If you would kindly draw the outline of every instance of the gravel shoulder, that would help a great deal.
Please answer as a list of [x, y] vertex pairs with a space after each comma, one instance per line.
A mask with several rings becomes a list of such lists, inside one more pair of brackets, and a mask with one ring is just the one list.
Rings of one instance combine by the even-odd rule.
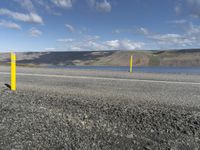
[[[10, 80], [6, 75], [1, 75], [0, 80], [0, 149], [89, 149], [178, 149], [182, 150], [187, 149], [200, 149], [200, 124], [199, 93], [200, 87], [191, 85], [178, 86], [178, 85], [140, 83], [132, 83], [107, 81], [85, 80], [62, 79], [29, 77], [20, 76], [18, 79], [18, 89], [15, 93], [10, 91], [3, 85]], [[73, 75], [78, 75], [78, 71], [71, 70], [67, 72], [58, 71], [55, 73], [66, 74], [70, 72]], [[198, 77], [184, 75], [189, 81], [194, 80], [198, 83]], [[95, 72], [82, 71], [81, 74], [94, 76]], [[114, 76], [118, 75], [122, 78], [121, 73], [116, 72]], [[168, 75], [168, 79], [179, 75]], [[29, 69], [24, 68], [18, 71], [29, 71]], [[109, 73], [104, 72], [103, 76], [109, 76]], [[43, 73], [42, 72], [36, 69], [31, 71]], [[52, 71], [46, 70], [42, 70], [46, 73]], [[145, 78], [151, 74], [146, 74]], [[127, 74], [128, 77], [132, 77]]]

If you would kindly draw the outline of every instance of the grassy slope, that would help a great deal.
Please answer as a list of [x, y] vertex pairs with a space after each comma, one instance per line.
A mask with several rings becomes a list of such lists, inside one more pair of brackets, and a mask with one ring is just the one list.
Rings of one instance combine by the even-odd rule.
[[[129, 61], [130, 55], [133, 55], [134, 61], [134, 65], [137, 66], [200, 66], [200, 50], [195, 49], [197, 50], [187, 50], [165, 51], [110, 51], [88, 52], [54, 52], [32, 53], [17, 53], [17, 61], [18, 65], [27, 65], [31, 66], [40, 65], [44, 66], [45, 65], [94, 65], [99, 66], [97, 65], [118, 66], [127, 66], [129, 65]], [[0, 63], [7, 64], [9, 61], [9, 55], [8, 53], [4, 53], [0, 55]]]

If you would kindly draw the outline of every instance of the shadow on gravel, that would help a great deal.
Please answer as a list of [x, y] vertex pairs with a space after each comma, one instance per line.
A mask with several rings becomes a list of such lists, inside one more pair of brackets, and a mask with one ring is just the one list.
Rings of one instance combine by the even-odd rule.
[[8, 84], [3, 84], [9, 89], [11, 89], [11, 86]]

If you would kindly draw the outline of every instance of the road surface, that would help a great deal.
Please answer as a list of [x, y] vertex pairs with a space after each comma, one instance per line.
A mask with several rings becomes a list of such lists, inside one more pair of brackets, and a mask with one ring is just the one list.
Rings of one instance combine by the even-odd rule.
[[17, 92], [10, 92], [4, 84], [9, 84], [9, 67], [0, 67], [0, 85], [1, 89], [0, 98], [0, 121], [0, 147], [4, 149], [26, 149], [30, 148], [41, 149], [45, 148], [60, 149], [185, 149], [198, 149], [200, 142], [200, 114], [199, 110], [200, 102], [200, 77], [196, 75], [172, 74], [136, 73], [103, 71], [75, 70], [32, 68], [17, 67]]

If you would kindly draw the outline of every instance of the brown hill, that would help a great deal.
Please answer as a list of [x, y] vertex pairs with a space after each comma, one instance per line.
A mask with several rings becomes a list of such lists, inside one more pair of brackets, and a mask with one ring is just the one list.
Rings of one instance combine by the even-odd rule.
[[[17, 65], [36, 66], [51, 66], [53, 65], [58, 66], [73, 65], [108, 66], [129, 66], [129, 61], [130, 55], [133, 55], [134, 61], [134, 65], [137, 66], [188, 66], [186, 67], [193, 66], [200, 66], [200, 49], [189, 49], [185, 50], [181, 50], [161, 51], [99, 51], [77, 52], [20, 52], [16, 53], [17, 55]], [[0, 63], [5, 65], [9, 63], [10, 59], [9, 53], [0, 53]]]

